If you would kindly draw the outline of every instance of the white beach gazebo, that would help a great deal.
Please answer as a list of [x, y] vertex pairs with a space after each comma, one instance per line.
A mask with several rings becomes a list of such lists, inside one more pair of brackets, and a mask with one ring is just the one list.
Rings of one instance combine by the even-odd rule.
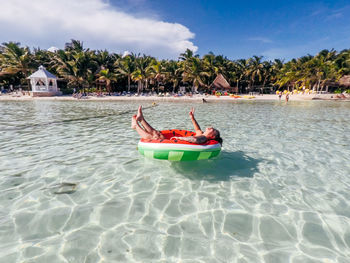
[[26, 79], [29, 79], [31, 84], [32, 90], [32, 95], [35, 96], [48, 96], [61, 95], [61, 93], [58, 88], [57, 85], [57, 77], [51, 73], [46, 70], [44, 66], [41, 65], [36, 72], [35, 72]]

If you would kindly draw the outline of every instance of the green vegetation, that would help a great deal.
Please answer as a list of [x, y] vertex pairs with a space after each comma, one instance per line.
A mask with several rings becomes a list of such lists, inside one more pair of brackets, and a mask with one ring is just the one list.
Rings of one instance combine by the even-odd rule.
[[20, 43], [8, 42], [0, 45], [0, 86], [9, 87], [9, 85], [20, 87], [28, 87], [27, 77], [41, 65], [45, 66], [48, 70], [59, 77], [61, 88], [67, 92], [72, 91], [74, 87], [78, 91], [97, 90], [110, 92], [115, 91], [135, 91], [140, 92], [151, 89], [158, 91], [163, 88], [168, 91], [176, 91], [179, 86], [195, 87], [203, 91], [208, 91], [211, 83], [219, 73], [223, 75], [232, 87], [236, 87], [241, 93], [256, 90], [262, 91], [267, 87], [275, 89], [299, 89], [304, 88], [318, 90], [322, 90], [329, 86], [340, 92], [346, 88], [339, 86], [337, 82], [342, 76], [350, 74], [350, 49], [339, 52], [332, 50], [323, 50], [314, 56], [308, 55], [286, 62], [276, 59], [272, 61], [264, 61], [263, 57], [255, 56], [248, 59], [230, 60], [222, 55], [206, 54], [201, 58], [190, 50], [188, 50], [180, 55], [178, 60], [158, 60], [152, 56], [132, 54], [124, 56], [106, 51], [97, 51], [84, 48], [81, 41], [74, 40], [63, 50], [52, 52], [39, 49], [31, 50], [27, 47], [21, 47]]

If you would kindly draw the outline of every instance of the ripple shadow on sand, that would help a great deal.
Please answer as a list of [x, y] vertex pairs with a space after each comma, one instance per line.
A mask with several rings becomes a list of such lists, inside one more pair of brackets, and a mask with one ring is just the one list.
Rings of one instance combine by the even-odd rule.
[[192, 180], [204, 180], [214, 182], [227, 181], [235, 177], [248, 177], [252, 178], [257, 171], [258, 171], [257, 167], [259, 162], [263, 161], [245, 155], [242, 151], [230, 152], [223, 151], [218, 157], [214, 159], [191, 162], [174, 162], [171, 166], [175, 171]]

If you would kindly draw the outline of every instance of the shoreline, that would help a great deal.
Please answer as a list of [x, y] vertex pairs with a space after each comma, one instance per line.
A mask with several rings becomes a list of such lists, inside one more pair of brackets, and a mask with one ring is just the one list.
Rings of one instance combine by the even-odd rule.
[[[167, 97], [151, 96], [105, 96], [101, 97], [91, 96], [87, 96], [79, 99], [72, 96], [63, 96], [41, 97], [33, 97], [26, 95], [0, 95], [0, 101], [27, 101], [40, 100], [73, 101], [154, 101], [177, 102], [203, 102], [204, 98], [206, 102], [235, 101], [279, 101], [278, 95], [271, 94], [259, 95], [253, 97], [248, 95], [242, 94], [240, 98], [235, 98], [228, 96], [222, 96], [218, 97], [213, 95], [206, 95], [183, 96], [177, 97], [171, 96]], [[334, 98], [339, 94], [298, 94], [289, 96], [289, 101], [311, 101], [315, 100], [336, 101], [350, 101], [350, 95], [345, 99]], [[284, 95], [280, 101], [285, 101]]]

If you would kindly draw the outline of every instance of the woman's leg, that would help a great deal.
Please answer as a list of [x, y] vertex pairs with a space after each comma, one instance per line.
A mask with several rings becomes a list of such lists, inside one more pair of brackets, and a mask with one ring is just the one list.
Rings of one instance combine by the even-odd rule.
[[137, 131], [141, 138], [146, 139], [152, 139], [153, 137], [153, 133], [150, 133], [143, 129], [139, 124], [136, 119], [136, 115], [135, 114], [132, 118], [132, 122], [131, 127]]
[[154, 133], [155, 129], [149, 125], [149, 124], [144, 118], [142, 111], [142, 106], [139, 106], [138, 111], [136, 118], [136, 120], [140, 122], [146, 131], [150, 133]]
[[[164, 139], [164, 138], [163, 134], [152, 127], [146, 121], [143, 116], [142, 110], [142, 106], [139, 106], [138, 111], [138, 112], [135, 118], [133, 117], [133, 122], [132, 127], [140, 134], [141, 138], [152, 139], [156, 139], [154, 140], [160, 139]], [[138, 124], [139, 121], [142, 125], [144, 129]], [[153, 138], [149, 138], [150, 135]]]

